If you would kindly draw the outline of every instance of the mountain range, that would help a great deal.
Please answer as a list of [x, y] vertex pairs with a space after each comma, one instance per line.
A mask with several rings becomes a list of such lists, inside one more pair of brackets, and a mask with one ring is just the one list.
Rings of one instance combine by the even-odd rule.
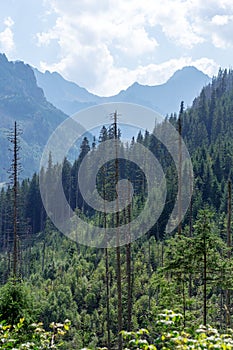
[[39, 164], [41, 155], [44, 147], [49, 137], [55, 128], [70, 115], [84, 108], [102, 103], [111, 102], [128, 102], [140, 104], [154, 109], [159, 112], [165, 114], [178, 111], [181, 100], [184, 100], [185, 105], [191, 105], [193, 100], [198, 94], [204, 85], [210, 81], [210, 78], [193, 67], [187, 67], [177, 72], [164, 84], [156, 86], [145, 86], [135, 83], [127, 89], [114, 96], [108, 97], [102, 97], [92, 94], [85, 89], [72, 82], [65, 80], [60, 74], [47, 72], [42, 73], [21, 61], [10, 62], [4, 54], [0, 54], [0, 147], [1, 151], [0, 156], [0, 183], [8, 180], [8, 172], [11, 162], [12, 154], [9, 150], [9, 130], [11, 130], [16, 120], [23, 132], [20, 138], [20, 142], [21, 148], [20, 153], [22, 168], [21, 178], [30, 177], [34, 172], [39, 170]]
[[178, 111], [182, 99], [186, 106], [191, 106], [193, 100], [200, 92], [204, 85], [208, 84], [211, 80], [209, 76], [200, 71], [194, 67], [190, 66], [177, 71], [174, 74], [166, 83], [154, 86], [142, 85], [136, 82], [125, 90], [120, 91], [117, 95], [106, 97], [100, 97], [89, 92], [85, 89], [72, 82], [65, 80], [61, 75], [56, 72], [51, 73], [48, 71], [42, 73], [35, 69], [34, 70], [38, 85], [42, 88], [45, 94], [46, 98], [58, 108], [65, 112], [66, 114], [71, 115], [80, 110], [87, 107], [102, 103], [115, 102], [127, 102], [139, 104], [155, 110], [163, 115], [170, 114]]
[[7, 58], [4, 54], [0, 54], [0, 147], [1, 151], [0, 156], [0, 183], [7, 180], [12, 157], [12, 152], [9, 151], [10, 143], [8, 139], [9, 133], [13, 126], [15, 120], [19, 127], [23, 132], [20, 138], [20, 162], [22, 166], [22, 177], [31, 176], [34, 171], [38, 171], [38, 167], [43, 148], [47, 141], [49, 136], [52, 132], [67, 116], [63, 112], [59, 110], [46, 100], [43, 90], [37, 86], [36, 80], [32, 68], [28, 65], [18, 61], [14, 62], [9, 62]]

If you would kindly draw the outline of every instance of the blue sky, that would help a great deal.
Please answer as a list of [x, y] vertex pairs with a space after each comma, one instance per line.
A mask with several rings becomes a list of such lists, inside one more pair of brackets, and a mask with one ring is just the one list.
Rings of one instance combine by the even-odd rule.
[[233, 57], [233, 5], [232, 0], [105, 0], [98, 1], [87, 0], [9, 0], [0, 2], [0, 52], [4, 52], [10, 60], [22, 60], [41, 70], [58, 71], [66, 78], [80, 85], [97, 94], [105, 96], [115, 94], [137, 81], [142, 84], [155, 85], [165, 82], [176, 70], [188, 65], [193, 65], [211, 76], [217, 73], [220, 66], [224, 68], [232, 67]]

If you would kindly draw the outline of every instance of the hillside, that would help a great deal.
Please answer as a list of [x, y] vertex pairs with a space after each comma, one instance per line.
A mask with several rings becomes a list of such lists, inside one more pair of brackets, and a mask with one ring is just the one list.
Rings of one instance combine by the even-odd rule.
[[[194, 170], [194, 190], [191, 207], [183, 221], [182, 231], [180, 235], [165, 235], [165, 228], [177, 194], [177, 174], [169, 154], [153, 136], [148, 133], [144, 135], [138, 134], [133, 142], [145, 144], [151, 150], [160, 162], [166, 175], [168, 193], [164, 209], [158, 221], [147, 234], [134, 242], [118, 249], [113, 248], [103, 249], [91, 248], [72, 241], [58, 232], [46, 215], [40, 198], [38, 174], [24, 181], [20, 186], [18, 199], [21, 204], [18, 225], [20, 252], [18, 263], [18, 271], [23, 278], [32, 304], [29, 309], [25, 306], [18, 311], [18, 317], [24, 316], [30, 320], [43, 322], [47, 330], [51, 321], [64, 322], [67, 318], [71, 320], [72, 328], [61, 348], [65, 350], [102, 347], [117, 348], [120, 316], [123, 329], [135, 331], [140, 328], [148, 328], [151, 334], [150, 340], [156, 343], [160, 329], [155, 319], [161, 314], [166, 318], [161, 327], [173, 327], [165, 309], [173, 309], [181, 314], [181, 320], [177, 329], [193, 334], [193, 330], [201, 324], [210, 324], [226, 332], [232, 322], [232, 292], [233, 287], [232, 270], [233, 260], [227, 235], [232, 225], [229, 214], [229, 188], [232, 180], [233, 152], [233, 71], [220, 70], [218, 76], [207, 86], [203, 89], [191, 108], [181, 114], [182, 134], [186, 141], [191, 154]], [[108, 213], [107, 217], [100, 212], [96, 212], [87, 205], [81, 195], [77, 179], [77, 172], [84, 156], [92, 154], [86, 138], [82, 145], [82, 151], [73, 165], [64, 160], [62, 176], [65, 195], [71, 206], [81, 218], [95, 226], [103, 227], [104, 221], [108, 229], [115, 221], [114, 214]], [[0, 263], [0, 279], [4, 285], [8, 279], [12, 270], [13, 253], [12, 246], [12, 189], [8, 189], [0, 193], [0, 243], [2, 248]], [[125, 170], [135, 187], [134, 198], [129, 214], [122, 210], [118, 218], [121, 225], [142, 211], [147, 194], [143, 177], [138, 168], [125, 168], [123, 162], [119, 162], [121, 175]], [[51, 162], [44, 176], [50, 179], [50, 197], [56, 193], [58, 167]], [[99, 191], [103, 196], [107, 185], [107, 201], [115, 197], [110, 185], [106, 184], [101, 171], [97, 181]], [[5, 307], [5, 300], [11, 293], [7, 284], [2, 289], [4, 297], [0, 301], [0, 313], [10, 317]], [[111, 162], [105, 169], [106, 178], [112, 178], [114, 166]], [[101, 136], [112, 138], [111, 129], [101, 131]], [[56, 217], [62, 217], [61, 207], [56, 205]], [[173, 115], [168, 119], [177, 127], [177, 117]], [[89, 160], [85, 173], [87, 177], [92, 164]], [[85, 230], [77, 234], [85, 235]], [[119, 317], [119, 304], [121, 312]]]
[[[21, 253], [18, 263], [18, 271], [26, 282], [33, 300], [33, 316], [27, 309], [19, 311], [21, 316], [30, 314], [32, 319], [42, 321], [47, 328], [51, 321], [59, 322], [69, 318], [73, 326], [70, 334], [66, 339], [62, 349], [98, 348], [110, 342], [113, 349], [117, 347], [119, 325], [117, 321], [121, 316], [123, 329], [136, 330], [142, 327], [149, 329], [153, 337], [157, 340], [158, 329], [155, 321], [159, 313], [166, 315], [163, 309], [174, 309], [181, 314], [182, 318], [179, 328], [189, 332], [199, 325], [208, 323], [225, 331], [232, 321], [232, 315], [224, 310], [231, 310], [232, 305], [227, 296], [233, 288], [232, 269], [233, 260], [229, 252], [229, 239], [225, 236], [229, 229], [229, 193], [230, 179], [232, 183], [233, 149], [233, 71], [220, 70], [218, 76], [202, 90], [192, 106], [181, 114], [182, 134], [191, 153], [194, 171], [194, 187], [192, 206], [184, 219], [181, 235], [165, 234], [165, 228], [173, 207], [177, 193], [177, 172], [166, 149], [148, 132], [144, 135], [139, 134], [134, 142], [143, 144], [149, 147], [159, 161], [165, 171], [168, 191], [164, 208], [157, 223], [141, 238], [117, 250], [113, 248], [103, 249], [92, 248], [73, 242], [59, 233], [46, 215], [40, 198], [38, 174], [24, 181], [20, 186], [18, 199], [21, 204], [18, 227]], [[62, 176], [65, 195], [71, 207], [82, 218], [94, 226], [109, 227], [115, 222], [115, 214], [110, 213], [105, 216], [100, 212], [92, 209], [85, 202], [81, 194], [77, 178], [77, 173], [84, 156], [92, 154], [87, 139], [85, 139], [78, 159], [72, 164], [64, 160]], [[13, 210], [11, 198], [13, 190], [9, 188], [0, 194], [0, 245], [1, 249], [0, 278], [4, 284], [9, 277], [12, 269], [13, 254], [12, 247], [12, 224]], [[147, 191], [141, 171], [133, 165], [126, 167], [124, 162], [119, 162], [121, 176], [126, 174], [135, 186], [134, 199], [130, 209], [130, 215], [121, 210], [118, 218], [121, 225], [137, 215], [143, 210]], [[97, 181], [99, 192], [105, 197], [105, 186], [108, 186], [107, 201], [115, 197], [110, 183], [103, 185], [105, 179], [113, 179], [114, 164], [110, 162], [105, 168], [106, 178], [99, 173]], [[51, 162], [44, 176], [48, 178], [51, 187], [50, 196], [56, 195], [58, 166]], [[102, 137], [112, 138], [111, 128], [100, 132]], [[56, 204], [56, 216], [62, 218], [62, 208]], [[173, 115], [168, 119], [177, 127], [177, 115]], [[122, 315], [118, 314], [119, 294], [122, 299], [121, 309]], [[93, 163], [87, 161], [86, 177]], [[153, 215], [154, 211], [153, 205], [145, 218]], [[0, 299], [0, 310], [4, 310], [4, 304]], [[76, 233], [85, 236], [86, 231]], [[130, 233], [134, 234], [132, 225]]]
[[52, 132], [66, 117], [64, 113], [57, 109], [50, 103], [46, 99], [42, 89], [37, 86], [36, 80], [33, 71], [30, 66], [18, 61], [14, 62], [9, 62], [4, 54], [0, 54], [0, 145], [1, 149], [0, 160], [1, 165], [0, 174], [0, 182], [6, 181], [8, 177], [7, 172], [10, 163], [11, 155], [8, 149], [10, 144], [7, 139], [9, 131], [13, 126], [16, 120], [23, 132], [21, 138], [21, 155], [22, 177], [31, 176], [34, 171], [38, 171], [38, 167], [42, 150], [49, 136]]
[[[0, 172], [0, 183], [7, 181], [11, 154], [8, 150], [8, 132], [12, 127], [15, 120], [18, 122], [23, 132], [21, 139], [22, 153], [21, 151], [22, 178], [26, 176], [31, 176], [33, 172], [38, 170], [38, 166], [42, 150], [49, 136], [52, 132], [67, 116], [56, 108], [60, 108], [70, 113], [90, 106], [96, 104], [113, 101], [122, 101], [138, 103], [161, 111], [166, 105], [169, 109], [175, 106], [177, 111], [182, 95], [191, 101], [195, 93], [208, 80], [207, 76], [191, 67], [182, 70], [178, 72], [164, 85], [152, 87], [140, 85], [136, 83], [125, 91], [120, 92], [118, 95], [108, 98], [102, 98], [92, 94], [73, 83], [69, 82], [64, 79], [57, 73], [52, 73], [47, 72], [43, 74], [36, 70], [32, 70], [30, 66], [18, 61], [14, 62], [9, 62], [4, 54], [0, 54], [0, 116], [1, 120], [0, 129], [0, 138], [1, 152], [0, 159], [2, 166]], [[192, 81], [192, 92], [184, 87], [184, 82], [188, 80]], [[41, 89], [38, 85], [43, 87], [45, 92]], [[189, 97], [185, 91], [189, 91]], [[160, 103], [157, 105], [158, 98]], [[50, 103], [54, 103], [55, 107]]]
[[85, 89], [72, 82], [65, 80], [62, 76], [55, 72], [53, 73], [48, 72], [42, 73], [35, 69], [34, 70], [38, 85], [43, 89], [46, 97], [49, 101], [69, 115], [74, 113], [84, 108], [101, 103], [116, 102], [127, 102], [139, 104], [154, 109], [164, 115], [179, 111], [180, 100], [184, 101], [186, 106], [191, 106], [193, 100], [200, 92], [203, 86], [210, 82], [210, 78], [194, 67], [186, 67], [176, 72], [165, 84], [154, 86], [139, 85], [139, 83], [135, 83], [125, 90], [114, 96], [108, 97], [101, 97], [91, 94]]
[[[18, 122], [23, 132], [21, 139], [22, 153], [21, 151], [22, 177], [31, 176], [33, 172], [38, 170], [38, 166], [42, 150], [49, 136], [56, 127], [62, 121], [66, 118], [66, 115], [56, 108], [60, 108], [68, 113], [72, 113], [95, 104], [114, 101], [123, 101], [137, 103], [162, 111], [166, 109], [173, 112], [177, 111], [181, 98], [190, 103], [195, 95], [208, 80], [209, 78], [191, 66], [175, 73], [166, 84], [152, 87], [140, 85], [136, 83], [125, 91], [120, 92], [118, 95], [107, 98], [100, 97], [89, 93], [88, 91], [71, 82], [67, 81], [57, 73], [51, 73], [47, 72], [43, 74], [27, 65], [22, 62], [9, 62], [4, 54], [0, 54], [0, 116], [1, 120], [0, 129], [0, 138], [1, 152], [0, 159], [2, 166], [0, 172], [0, 183], [7, 181], [11, 154], [8, 150], [8, 132], [12, 127], [15, 120]], [[189, 90], [186, 87], [186, 81], [191, 81]], [[39, 86], [43, 87], [44, 91]], [[56, 107], [51, 104], [52, 102]]]
[[[222, 339], [213, 328], [206, 328], [208, 323], [224, 332], [232, 334], [233, 312], [233, 282], [232, 273], [233, 259], [231, 249], [232, 228], [231, 211], [232, 200], [230, 192], [233, 175], [233, 71], [221, 70], [194, 100], [193, 105], [181, 113], [181, 132], [191, 155], [194, 171], [194, 184], [192, 202], [182, 224], [181, 232], [166, 233], [165, 228], [174, 206], [178, 190], [177, 171], [169, 153], [155, 137], [148, 132], [137, 134], [129, 147], [140, 143], [151, 150], [161, 165], [166, 177], [167, 193], [164, 208], [158, 220], [147, 234], [133, 242], [119, 248], [98, 249], [73, 242], [58, 231], [45, 212], [40, 195], [38, 173], [20, 183], [18, 189], [17, 254], [14, 253], [13, 207], [12, 202], [14, 191], [9, 187], [0, 192], [0, 280], [3, 285], [0, 289], [0, 322], [4, 320], [13, 323], [25, 318], [25, 331], [23, 340], [31, 338], [29, 322], [42, 322], [47, 331], [51, 322], [65, 322], [68, 318], [72, 325], [69, 333], [65, 335], [61, 350], [108, 348], [121, 350], [119, 330], [135, 331], [134, 336], [140, 338], [145, 331], [136, 332], [139, 328], [148, 329], [150, 333], [140, 344], [144, 346], [146, 341], [156, 345], [165, 339], [158, 338], [161, 332], [168, 331], [167, 341], [171, 341], [170, 349], [179, 348], [181, 338], [178, 334], [183, 333], [185, 349], [196, 328], [204, 343], [206, 338], [220, 348], [218, 342]], [[148, 192], [145, 179], [140, 168], [122, 161], [118, 162], [120, 179], [129, 178], [134, 186], [133, 202], [118, 215], [94, 210], [85, 201], [81, 194], [77, 174], [85, 155], [87, 160], [84, 174], [87, 180], [93, 166], [92, 155], [98, 156], [98, 143], [94, 150], [87, 139], [83, 139], [80, 155], [74, 163], [64, 160], [62, 171], [62, 180], [65, 197], [78, 216], [93, 226], [110, 228], [117, 224], [116, 217], [121, 226], [129, 222], [143, 211]], [[100, 195], [108, 201], [115, 199], [116, 162], [109, 161], [98, 173], [96, 184]], [[49, 181], [48, 197], [54, 197], [59, 189], [58, 172], [60, 167], [51, 160], [42, 178]], [[132, 239], [136, 229], [142, 231], [147, 219], [155, 214], [157, 202], [155, 200], [137, 227], [129, 224], [127, 232]], [[10, 280], [15, 255], [17, 259], [17, 288], [13, 288]], [[113, 125], [108, 129], [103, 127], [100, 133], [100, 141], [113, 138]], [[155, 128], [161, 128], [169, 121], [177, 128], [179, 119], [173, 114]], [[87, 235], [93, 242], [89, 229], [75, 231], [75, 237]], [[62, 219], [63, 209], [57, 200], [55, 210], [55, 216]], [[127, 346], [124, 341], [124, 349], [134, 349], [135, 341]], [[156, 321], [161, 314], [165, 319], [159, 325]], [[42, 105], [47, 104], [42, 94], [39, 98]], [[160, 188], [154, 187], [151, 193], [159, 193]], [[188, 349], [195, 348], [196, 338]], [[183, 173], [189, 176], [184, 165]], [[12, 309], [16, 316], [12, 321]], [[180, 316], [172, 314], [171, 308]], [[224, 339], [231, 341], [228, 334]], [[177, 321], [177, 328], [172, 324]], [[122, 145], [123, 151], [128, 148]], [[39, 92], [35, 89], [34, 96]], [[176, 340], [179, 344], [175, 347]]]
[[42, 88], [48, 101], [50, 101], [53, 105], [62, 110], [67, 114], [70, 115], [80, 110], [102, 102], [102, 98], [90, 93], [85, 89], [80, 87], [76, 84], [72, 82], [65, 80], [59, 73], [55, 72], [51, 73], [47, 70], [44, 74], [34, 68], [34, 72], [37, 82], [38, 86]]
[[202, 88], [210, 82], [210, 78], [194, 67], [186, 67], [176, 72], [165, 84], [154, 86], [147, 86], [135, 83], [124, 91], [122, 91], [117, 95], [109, 98], [109, 101], [122, 101], [140, 104], [153, 109], [164, 115], [176, 112], [179, 110], [181, 100], [183, 100], [186, 106], [191, 106], [194, 98], [199, 94]]

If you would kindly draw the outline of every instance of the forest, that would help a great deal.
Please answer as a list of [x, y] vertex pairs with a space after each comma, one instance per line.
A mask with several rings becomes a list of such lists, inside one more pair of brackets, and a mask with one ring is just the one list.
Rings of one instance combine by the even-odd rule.
[[[0, 349], [135, 349], [233, 349], [232, 310], [233, 312], [232, 196], [233, 134], [233, 70], [221, 70], [209, 85], [205, 86], [190, 108], [184, 109], [182, 102], [180, 112], [169, 115], [156, 128], [162, 128], [168, 121], [180, 132], [191, 156], [194, 174], [192, 198], [187, 212], [180, 226], [170, 234], [166, 234], [166, 226], [173, 209], [178, 191], [178, 174], [170, 154], [161, 142], [151, 132], [139, 133], [133, 137], [129, 145], [121, 145], [129, 150], [136, 144], [141, 144], [149, 149], [159, 161], [166, 175], [167, 191], [165, 205], [156, 223], [145, 235], [122, 246], [101, 248], [90, 247], [74, 242], [59, 232], [47, 215], [40, 195], [39, 178], [45, 179], [49, 183], [51, 196], [56, 192], [57, 174], [62, 170], [62, 182], [65, 195], [70, 207], [85, 221], [104, 228], [130, 223], [143, 210], [148, 194], [146, 178], [139, 167], [124, 160], [110, 161], [100, 169], [97, 179], [97, 188], [102, 197], [110, 201], [116, 198], [115, 184], [119, 179], [128, 178], [134, 187], [133, 202], [116, 215], [101, 213], [90, 207], [81, 195], [77, 175], [84, 156], [90, 159], [93, 152], [98, 155], [98, 151], [104, 141], [116, 138], [121, 142], [121, 134], [116, 123], [101, 128], [98, 140], [89, 141], [87, 137], [83, 139], [77, 159], [72, 164], [66, 157], [62, 164], [54, 163], [52, 153], [46, 169], [42, 169], [42, 174], [35, 173], [31, 178], [19, 180], [15, 165], [20, 149], [12, 138], [16, 159], [13, 152], [10, 185], [1, 188], [0, 200]], [[92, 164], [87, 162], [85, 172], [87, 177]], [[58, 204], [56, 216], [62, 215]], [[156, 208], [152, 207], [148, 215], [152, 215]], [[133, 225], [130, 232], [134, 235]], [[116, 178], [116, 166], [119, 170]]]

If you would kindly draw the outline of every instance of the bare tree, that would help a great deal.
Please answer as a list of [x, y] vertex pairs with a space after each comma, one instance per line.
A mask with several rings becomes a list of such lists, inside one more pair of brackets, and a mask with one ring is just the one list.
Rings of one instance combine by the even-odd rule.
[[13, 182], [13, 277], [16, 278], [18, 274], [18, 259], [19, 255], [18, 228], [18, 176], [20, 167], [19, 160], [19, 148], [20, 150], [19, 141], [19, 137], [20, 133], [21, 133], [19, 129], [16, 121], [15, 121], [13, 130], [10, 133], [8, 138], [9, 140], [13, 145], [13, 157], [11, 166], [10, 177]]

